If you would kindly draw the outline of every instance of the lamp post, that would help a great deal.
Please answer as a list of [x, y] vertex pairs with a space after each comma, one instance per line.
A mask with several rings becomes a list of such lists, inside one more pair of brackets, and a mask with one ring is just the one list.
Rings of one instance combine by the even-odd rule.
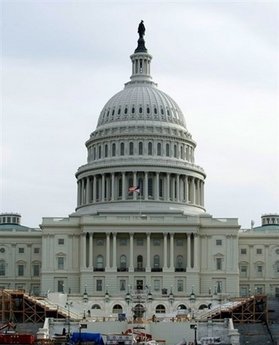
[[192, 329], [194, 329], [194, 345], [197, 345], [197, 324], [191, 324], [190, 327]]
[[68, 312], [67, 315], [68, 331], [67, 337], [69, 340], [70, 334], [70, 309], [73, 305], [73, 302], [68, 301], [68, 298], [65, 305], [65, 309], [66, 307]]

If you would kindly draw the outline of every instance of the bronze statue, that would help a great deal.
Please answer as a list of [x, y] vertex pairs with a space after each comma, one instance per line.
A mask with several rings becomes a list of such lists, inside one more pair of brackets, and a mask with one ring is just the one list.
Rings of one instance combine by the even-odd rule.
[[142, 19], [138, 27], [138, 33], [140, 38], [144, 38], [143, 37], [145, 34], [145, 27], [143, 23], [143, 21]]

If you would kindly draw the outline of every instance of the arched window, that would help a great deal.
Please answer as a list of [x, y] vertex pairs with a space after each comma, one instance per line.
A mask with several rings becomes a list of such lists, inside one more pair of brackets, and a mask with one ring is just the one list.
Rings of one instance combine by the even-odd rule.
[[152, 142], [149, 142], [148, 145], [148, 155], [152, 155]]
[[170, 155], [170, 148], [168, 142], [166, 145], [166, 156], [169, 157]]
[[127, 266], [127, 259], [126, 255], [121, 255], [120, 258], [120, 267], [121, 271], [124, 270], [122, 271], [126, 270]]
[[101, 146], [99, 144], [98, 151], [98, 158], [100, 159], [101, 158], [102, 150]]
[[139, 142], [138, 153], [139, 155], [143, 155], [143, 143], [141, 142]]
[[142, 255], [138, 255], [137, 258], [137, 270], [140, 271], [143, 269], [143, 257]]
[[124, 144], [125, 143], [121, 142], [120, 147], [120, 155], [123, 156], [124, 156]]
[[114, 157], [116, 154], [116, 145], [114, 142], [112, 145], [112, 156]]
[[133, 155], [134, 153], [134, 146], [133, 142], [130, 142], [129, 145], [129, 155]]
[[96, 148], [94, 145], [93, 150], [93, 160], [97, 159], [96, 158]]
[[180, 304], [177, 308], [177, 310], [187, 310], [187, 308], [184, 304]]
[[148, 179], [148, 198], [153, 198], [153, 178], [151, 177], [149, 178]]
[[183, 257], [182, 255], [178, 255], [176, 258], [176, 268], [180, 269], [183, 268]]
[[175, 143], [174, 148], [174, 156], [176, 159], [177, 155], [177, 146]]
[[104, 259], [102, 255], [98, 255], [96, 259], [96, 265], [97, 269], [103, 269], [104, 267]]
[[108, 155], [108, 146], [109, 145], [105, 144], [105, 157], [109, 156]]
[[119, 314], [123, 312], [123, 308], [120, 306], [122, 305], [116, 304], [113, 306], [112, 312], [115, 314]]
[[165, 306], [161, 304], [159, 305], [157, 305], [156, 308], [155, 312], [158, 314], [162, 314], [166, 312]]
[[91, 308], [92, 309], [101, 309], [100, 305], [98, 304], [93, 304]]
[[157, 143], [157, 155], [160, 156], [161, 156], [161, 143]]
[[154, 255], [153, 260], [153, 268], [158, 269], [160, 268], [160, 256], [158, 255]]
[[6, 265], [6, 264], [4, 260], [0, 260], [0, 276], [5, 276], [6, 274], [6, 269], [5, 271]]
[[139, 108], [139, 112], [141, 115], [142, 111], [142, 107]]

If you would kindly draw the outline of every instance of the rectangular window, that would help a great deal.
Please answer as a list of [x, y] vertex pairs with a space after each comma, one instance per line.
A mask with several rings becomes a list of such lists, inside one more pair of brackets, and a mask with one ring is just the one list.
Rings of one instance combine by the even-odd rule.
[[40, 274], [40, 265], [39, 264], [35, 264], [34, 266], [33, 264], [33, 276], [39, 276]]
[[216, 258], [216, 269], [218, 270], [222, 270], [222, 258]]
[[240, 253], [243, 255], [245, 255], [247, 252], [246, 248], [241, 248]]
[[136, 238], [136, 242], [137, 246], [143, 246], [144, 244], [144, 240], [142, 238], [138, 238], [137, 240]]
[[58, 240], [58, 245], [64, 245], [64, 239], [60, 238]]
[[222, 244], [222, 240], [221, 239], [217, 239], [216, 241], [216, 245], [219, 246], [223, 245]]
[[96, 242], [97, 246], [104, 246], [104, 240], [102, 239], [98, 239]]
[[40, 248], [36, 247], [34, 249], [34, 254], [39, 254], [40, 252]]
[[183, 280], [177, 280], [177, 291], [179, 292], [183, 292], [184, 288]]
[[176, 242], [176, 246], [183, 246], [183, 239], [177, 239]]
[[262, 249], [261, 248], [257, 248], [256, 250], [256, 254], [262, 254]]
[[160, 291], [160, 280], [156, 279], [154, 281], [154, 291]]
[[18, 276], [24, 276], [24, 265], [18, 265]]
[[64, 293], [64, 281], [62, 280], [58, 280], [57, 285], [57, 291], [63, 293]]
[[120, 246], [127, 246], [127, 239], [119, 239], [119, 242]]
[[57, 260], [58, 265], [58, 269], [61, 270], [65, 269], [64, 268], [64, 257], [59, 257], [57, 258], [58, 262]]
[[247, 266], [240, 266], [240, 276], [243, 277], [247, 277]]
[[160, 239], [153, 239], [153, 246], [160, 246], [161, 242]]
[[103, 281], [101, 279], [97, 279], [96, 282], [96, 291], [103, 291]]
[[24, 249], [25, 248], [21, 247], [19, 248], [18, 249], [18, 253], [23, 254], [24, 253]]

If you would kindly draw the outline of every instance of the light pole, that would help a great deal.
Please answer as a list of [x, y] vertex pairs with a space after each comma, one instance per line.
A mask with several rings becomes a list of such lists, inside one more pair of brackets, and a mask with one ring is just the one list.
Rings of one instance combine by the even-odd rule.
[[191, 324], [190, 327], [192, 329], [194, 329], [194, 345], [197, 345], [197, 324]]
[[65, 305], [65, 309], [66, 307], [68, 312], [67, 315], [68, 331], [67, 337], [69, 340], [70, 336], [70, 309], [73, 305], [73, 302], [68, 301], [68, 298]]

